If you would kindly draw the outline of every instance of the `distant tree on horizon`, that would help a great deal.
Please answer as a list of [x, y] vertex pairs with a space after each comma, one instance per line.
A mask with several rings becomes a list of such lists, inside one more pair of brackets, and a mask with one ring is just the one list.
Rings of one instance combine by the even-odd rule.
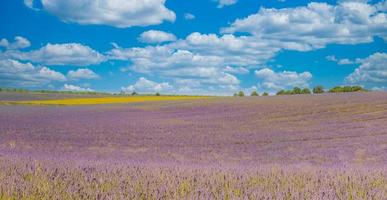
[[294, 87], [292, 91], [292, 94], [301, 94], [302, 92], [301, 88], [297, 87]]
[[276, 95], [285, 95], [286, 93], [286, 91], [285, 90], [281, 90], [277, 92]]
[[309, 88], [305, 88], [300, 92], [303, 94], [311, 94], [311, 92]]
[[238, 94], [239, 97], [244, 97], [245, 95], [243, 91], [239, 91]]
[[251, 94], [251, 96], [259, 96], [259, 94], [255, 91], [254, 90]]
[[134, 91], [130, 94], [133, 96], [137, 95], [137, 92]]
[[366, 91], [363, 87], [359, 86], [336, 86], [330, 89], [329, 90], [330, 93], [336, 93], [347, 92], [351, 92]]
[[270, 95], [266, 92], [265, 92], [261, 95], [264, 96], [268, 96]]
[[352, 91], [355, 92], [360, 91], [364, 91], [366, 90], [362, 87], [360, 86], [352, 86]]
[[161, 96], [160, 93], [157, 92], [155, 95], [156, 96]]
[[323, 86], [319, 85], [313, 88], [313, 93], [315, 94], [319, 94], [324, 93], [324, 89]]

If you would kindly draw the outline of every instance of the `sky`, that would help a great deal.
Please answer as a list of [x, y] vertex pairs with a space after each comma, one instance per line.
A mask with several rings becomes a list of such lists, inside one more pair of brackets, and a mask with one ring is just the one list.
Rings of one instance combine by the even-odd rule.
[[274, 93], [279, 90], [297, 87], [313, 87], [319, 85], [329, 88], [340, 85], [360, 85], [371, 90], [387, 90], [387, 1], [345, 0], [336, 1], [254, 0], [61, 0], [1, 0], [0, 5], [0, 87], [14, 88], [79, 91], [96, 91], [107, 92], [180, 94], [230, 95], [241, 90], [249, 93], [253, 91]]

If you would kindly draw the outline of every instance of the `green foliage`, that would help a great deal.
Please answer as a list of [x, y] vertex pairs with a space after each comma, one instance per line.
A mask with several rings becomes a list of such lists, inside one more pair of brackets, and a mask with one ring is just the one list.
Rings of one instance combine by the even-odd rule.
[[261, 95], [263, 96], [267, 96], [270, 95], [266, 92], [265, 92]]
[[259, 96], [259, 94], [255, 91], [254, 90], [251, 94], [251, 96]]
[[301, 94], [302, 91], [301, 88], [297, 87], [294, 87], [292, 91], [292, 94]]
[[[337, 86], [330, 89], [329, 90], [330, 93], [334, 93], [351, 92], [366, 91], [365, 89], [360, 86]], [[277, 92], [277, 95], [284, 95], [303, 94], [311, 94], [311, 92], [309, 88], [305, 88], [301, 90], [299, 87], [294, 87], [293, 90], [281, 90]], [[313, 93], [315, 94], [319, 94], [324, 93], [324, 89], [323, 86], [317, 86], [313, 88]]]
[[351, 92], [366, 91], [360, 86], [337, 86], [332, 88], [328, 91], [331, 93], [338, 93], [347, 92]]
[[323, 86], [319, 86], [321, 85], [314, 87], [313, 90], [314, 95], [315, 94], [319, 94], [324, 93], [324, 89]]
[[286, 91], [285, 90], [281, 90], [277, 92], [276, 95], [285, 95], [286, 93]]
[[155, 95], [156, 96], [161, 96], [160, 93], [157, 92]]
[[365, 89], [360, 86], [352, 86], [352, 91], [354, 92], [361, 91], [365, 91]]
[[130, 94], [133, 96], [138, 95], [137, 92], [134, 91]]
[[[291, 90], [281, 90], [277, 92], [277, 95], [289, 95], [306, 94], [311, 94], [311, 90], [308, 88], [304, 88], [302, 89], [298, 87], [295, 87]], [[316, 90], [317, 92], [317, 89], [320, 93], [320, 89], [323, 89], [321, 88], [323, 87], [319, 88], [321, 87], [318, 88], [314, 88], [314, 92]]]
[[311, 94], [311, 92], [309, 88], [305, 88], [300, 92], [303, 94]]
[[243, 91], [239, 91], [238, 94], [239, 97], [244, 97], [245, 95]]

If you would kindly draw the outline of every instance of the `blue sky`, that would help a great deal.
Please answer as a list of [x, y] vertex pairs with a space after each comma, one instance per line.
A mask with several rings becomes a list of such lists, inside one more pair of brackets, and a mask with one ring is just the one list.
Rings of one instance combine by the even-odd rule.
[[387, 90], [387, 56], [386, 52], [387, 26], [387, 1], [344, 0], [340, 1], [310, 1], [272, 0], [266, 1], [244, 0], [200, 0], [190, 1], [168, 0], [101, 0], [97, 1], [87, 0], [9, 0], [0, 2], [0, 87], [12, 87], [34, 89], [77, 90], [90, 90], [110, 92], [126, 92], [182, 94], [207, 94], [230, 95], [239, 90], [249, 92], [253, 91], [274, 93], [281, 89], [289, 89], [295, 86], [302, 87], [311, 87], [321, 84], [327, 88], [339, 85], [361, 85], [369, 89], [380, 90]]

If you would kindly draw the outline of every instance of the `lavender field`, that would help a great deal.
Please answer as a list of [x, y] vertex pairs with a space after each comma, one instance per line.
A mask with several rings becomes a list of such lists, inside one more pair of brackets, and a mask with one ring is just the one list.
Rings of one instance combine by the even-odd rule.
[[[257, 97], [224, 97], [188, 100], [81, 106], [52, 106], [0, 105], [0, 199], [387, 199], [387, 93], [382, 92]], [[15, 97], [7, 96], [6, 100], [26, 100], [30, 97]]]

